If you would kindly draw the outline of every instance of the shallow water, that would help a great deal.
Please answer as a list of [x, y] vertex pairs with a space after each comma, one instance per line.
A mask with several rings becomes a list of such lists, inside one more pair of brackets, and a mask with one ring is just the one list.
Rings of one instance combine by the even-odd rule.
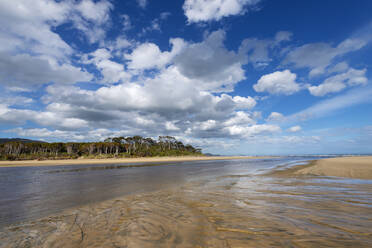
[[[283, 177], [263, 175], [274, 168], [282, 168], [310, 158], [293, 157], [276, 159], [187, 162], [140, 168], [126, 168], [119, 166], [77, 166], [26, 168], [13, 168], [0, 171], [2, 179], [7, 178], [5, 183], [1, 180], [0, 189], [1, 198], [0, 203], [1, 223], [5, 226], [11, 223], [39, 218], [53, 213], [53, 217], [13, 225], [0, 231], [0, 247], [34, 246], [75, 247], [261, 247], [372, 247], [372, 180], [356, 180], [326, 177]], [[19, 174], [21, 169], [27, 169], [28, 173]]]
[[267, 160], [237, 160], [215, 161], [200, 161], [157, 164], [162, 166], [148, 166], [142, 163], [146, 167], [131, 167], [138, 166], [142, 164], [123, 165], [76, 165], [41, 167], [0, 168], [0, 227], [13, 223], [37, 218], [59, 212], [64, 209], [89, 203], [110, 199], [114, 197], [130, 194], [153, 191], [179, 185], [188, 181], [209, 178], [236, 173], [257, 173], [268, 169], [281, 163], [285, 163], [286, 158]]

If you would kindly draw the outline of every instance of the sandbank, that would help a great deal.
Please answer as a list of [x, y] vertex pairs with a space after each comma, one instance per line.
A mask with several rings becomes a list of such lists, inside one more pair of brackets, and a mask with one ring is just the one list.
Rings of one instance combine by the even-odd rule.
[[304, 168], [299, 169], [294, 172], [294, 174], [299, 175], [306, 175], [327, 176], [344, 177], [348, 178], [363, 179], [372, 179], [372, 156], [353, 156], [351, 157], [344, 157], [330, 158], [318, 160], [314, 161]]
[[130, 158], [120, 158], [98, 159], [83, 159], [85, 158], [78, 159], [56, 160], [44, 160], [40, 161], [36, 160], [12, 161], [0, 161], [0, 167], [16, 167], [39, 166], [47, 166], [70, 165], [93, 164], [119, 164], [140, 163], [163, 162], [174, 162], [193, 161], [216, 160], [244, 159], [250, 159], [269, 158], [267, 157], [243, 156], [178, 156], [176, 157], [152, 157]]

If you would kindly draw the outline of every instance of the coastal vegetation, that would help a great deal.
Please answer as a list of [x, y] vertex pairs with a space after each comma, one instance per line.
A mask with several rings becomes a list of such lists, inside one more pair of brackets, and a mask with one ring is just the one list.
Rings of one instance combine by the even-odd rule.
[[116, 157], [120, 158], [127, 157], [141, 157], [164, 156], [202, 155], [201, 150], [190, 145], [186, 145], [171, 136], [159, 136], [158, 141], [151, 138], [146, 138], [139, 136], [131, 137], [118, 137], [108, 138], [103, 141], [97, 142], [71, 142], [63, 143], [61, 142], [51, 143], [35, 141], [23, 142], [22, 140], [8, 141], [0, 144], [0, 160], [24, 160], [37, 159], [41, 160], [48, 159], [71, 159], [84, 157], [85, 158], [111, 158]]

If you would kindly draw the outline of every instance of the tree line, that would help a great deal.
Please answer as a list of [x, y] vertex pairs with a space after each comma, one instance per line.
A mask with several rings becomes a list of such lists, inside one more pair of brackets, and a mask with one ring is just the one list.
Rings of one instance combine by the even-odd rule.
[[194, 146], [188, 144], [186, 145], [171, 136], [159, 136], [158, 141], [151, 138], [146, 138], [139, 136], [134, 136], [132, 137], [116, 137], [108, 138], [101, 142], [66, 142], [68, 143], [58, 142], [54, 143], [11, 141], [0, 144], [0, 160], [7, 160], [40, 159], [65, 159], [83, 157], [98, 158], [121, 157], [139, 157], [162, 156], [202, 155], [201, 149], [193, 147]]

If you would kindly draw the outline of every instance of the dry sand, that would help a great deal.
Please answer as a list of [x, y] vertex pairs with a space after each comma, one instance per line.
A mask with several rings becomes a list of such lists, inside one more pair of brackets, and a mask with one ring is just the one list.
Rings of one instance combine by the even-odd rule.
[[304, 168], [303, 167], [294, 171], [294, 174], [301, 175], [331, 176], [351, 178], [360, 179], [372, 179], [372, 156], [365, 156], [361, 157], [346, 157], [330, 158], [326, 159], [318, 160], [310, 164]]
[[131, 158], [121, 158], [99, 159], [79, 159], [57, 160], [46, 160], [40, 161], [36, 160], [14, 161], [0, 161], [0, 167], [16, 167], [39, 166], [46, 166], [69, 165], [92, 164], [118, 164], [137, 163], [160, 162], [176, 162], [189, 161], [216, 160], [239, 159], [248, 159], [269, 158], [267, 157], [241, 156], [180, 156], [178, 157], [153, 157]]

